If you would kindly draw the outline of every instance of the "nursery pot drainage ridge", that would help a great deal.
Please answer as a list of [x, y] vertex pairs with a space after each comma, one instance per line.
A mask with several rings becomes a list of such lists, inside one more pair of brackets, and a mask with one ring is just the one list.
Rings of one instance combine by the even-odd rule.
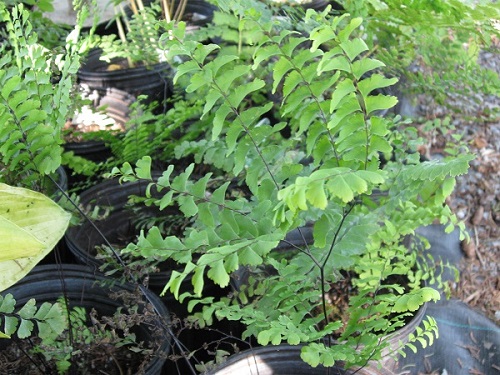
[[[93, 97], [92, 110], [104, 107], [95, 120], [90, 113], [88, 119], [85, 113], [77, 114], [75, 119], [67, 124], [68, 137], [64, 145], [65, 150], [74, 152], [74, 154], [96, 162], [105, 161], [107, 157], [111, 156], [111, 151], [104, 141], [91, 139], [89, 140], [84, 139], [80, 140], [74, 138], [84, 138], [84, 134], [88, 134], [93, 132], [95, 127], [101, 131], [105, 131], [109, 129], [105, 124], [111, 123], [113, 131], [120, 133], [126, 129], [126, 123], [130, 120], [131, 105], [135, 102], [136, 98], [127, 92], [114, 88], [109, 88], [104, 91], [95, 91], [92, 95]], [[97, 122], [105, 122], [103, 124]]]
[[[170, 83], [168, 75], [171, 70], [170, 66], [166, 63], [162, 62], [148, 66], [139, 66], [132, 68], [127, 68], [112, 70], [108, 70], [109, 63], [100, 59], [102, 52], [100, 49], [94, 49], [88, 53], [81, 66], [77, 74], [79, 83], [88, 85], [92, 89], [104, 91], [108, 88], [117, 88], [130, 93], [136, 97], [140, 95], [146, 95], [148, 98], [147, 102], [157, 101], [162, 102], [169, 97], [170, 91]], [[119, 59], [112, 59], [111, 63], [117, 65], [124, 65], [127, 60]]]

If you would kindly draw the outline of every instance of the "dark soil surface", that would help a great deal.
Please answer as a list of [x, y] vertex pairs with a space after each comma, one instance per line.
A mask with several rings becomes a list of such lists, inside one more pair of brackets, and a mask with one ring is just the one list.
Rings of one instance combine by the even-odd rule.
[[[125, 348], [118, 348], [109, 343], [99, 342], [94, 345], [80, 344], [73, 346], [73, 353], [78, 353], [73, 355], [72, 361], [79, 363], [81, 367], [75, 370], [80, 374], [92, 374], [99, 373], [111, 375], [134, 374], [144, 360], [144, 356], [138, 353], [135, 353]], [[33, 353], [40, 343], [29, 340], [22, 340], [17, 343], [12, 344], [0, 352], [0, 370], [2, 374], [17, 375], [41, 375], [58, 374], [56, 359], [51, 360], [47, 360], [42, 353]]]

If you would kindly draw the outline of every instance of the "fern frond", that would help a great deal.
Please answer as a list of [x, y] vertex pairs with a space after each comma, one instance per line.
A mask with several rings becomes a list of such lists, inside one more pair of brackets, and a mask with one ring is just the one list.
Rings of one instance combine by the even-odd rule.
[[40, 307], [36, 307], [34, 299], [31, 299], [23, 306], [16, 311], [16, 302], [11, 293], [4, 296], [0, 296], [0, 322], [3, 327], [2, 333], [9, 337], [15, 333], [21, 339], [29, 337], [33, 334], [36, 326], [38, 336], [42, 339], [49, 339], [54, 338], [63, 332], [66, 326], [66, 315], [62, 313], [62, 307], [58, 304], [43, 303]]
[[[36, 35], [32, 30], [28, 11], [21, 6], [12, 8], [12, 13], [8, 12], [5, 7], [0, 7], [0, 19], [5, 22], [9, 37], [0, 62], [0, 115], [3, 125], [0, 131], [2, 162], [8, 172], [13, 173], [21, 168], [28, 177], [25, 183], [30, 185], [37, 174], [52, 174], [61, 164], [62, 143], [61, 130], [67, 118], [71, 102], [70, 93], [74, 78], [74, 74], [78, 68], [79, 57], [76, 51], [69, 49], [64, 56], [52, 54], [38, 43]], [[52, 81], [55, 73], [54, 66], [58, 68], [60, 76], [57, 84]]]

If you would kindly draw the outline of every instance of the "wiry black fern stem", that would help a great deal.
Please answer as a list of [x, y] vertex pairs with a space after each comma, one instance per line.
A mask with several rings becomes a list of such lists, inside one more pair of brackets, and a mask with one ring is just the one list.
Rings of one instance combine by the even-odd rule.
[[344, 207], [342, 218], [336, 231], [334, 235], [334, 237], [328, 253], [323, 262], [322, 268], [323, 266], [323, 269], [326, 265], [333, 251], [334, 247], [336, 243], [341, 230], [343, 226], [344, 222], [348, 216], [352, 211], [356, 205], [356, 201], [350, 204], [350, 205], [347, 209], [347, 211]]
[[[102, 232], [94, 223], [80, 208], [69, 196], [65, 190], [56, 182], [52, 176], [48, 175], [48, 176], [51, 181], [63, 195], [79, 213], [84, 217], [103, 240], [110, 249], [117, 260], [121, 266], [127, 269], [127, 267], [124, 262], [109, 241]], [[64, 278], [64, 273], [63, 268], [59, 265], [61, 284], [63, 291], [64, 296], [67, 296], [66, 289], [66, 284]], [[68, 324], [71, 328], [71, 319], [70, 310], [67, 298], [64, 298], [65, 308], [68, 320]], [[72, 345], [74, 343], [74, 339], [72, 330], [68, 329], [69, 340]], [[135, 284], [139, 284], [137, 280], [134, 280]], [[131, 273], [125, 273], [132, 277]], [[147, 299], [147, 294], [143, 293], [143, 294]]]
[[[70, 310], [69, 302], [67, 298], [66, 299], [67, 294], [67, 290], [66, 285], [64, 274], [64, 270], [60, 261], [60, 258], [57, 253], [55, 258], [59, 260], [58, 265], [59, 276], [62, 290], [64, 298], [65, 310], [64, 308], [66, 315], [69, 329], [68, 330], [69, 341], [72, 346], [74, 345], [74, 338], [72, 328], [71, 330], [72, 324]], [[58, 189], [60, 189], [59, 185], [58, 187], [57, 185]]]
[[[327, 314], [326, 297], [325, 280], [324, 267], [320, 267], [320, 277], [321, 299], [323, 314], [324, 324], [327, 325], [329, 321], [328, 312]], [[328, 338], [329, 344], [330, 346], [332, 338], [331, 340], [330, 334]]]
[[[368, 125], [369, 117], [367, 112], [366, 105], [365, 101], [359, 90], [358, 83], [357, 79], [353, 78], [353, 83], [356, 89], [357, 99], [362, 111], [365, 126], [365, 130], [364, 128], [366, 138], [365, 151], [364, 170], [366, 170], [368, 166], [369, 156], [370, 143], [371, 135], [370, 130]], [[352, 71], [352, 63], [348, 58], [348, 62]]]
[[[361, 366], [352, 372], [348, 373], [351, 375], [354, 375], [358, 373], [360, 371], [367, 366], [368, 366], [369, 362], [373, 357], [375, 353], [371, 353], [369, 357], [367, 358], [365, 363]], [[378, 341], [381, 342], [381, 339]]]
[[[162, 323], [162, 327], [167, 337], [173, 340], [175, 344], [178, 348], [182, 348], [180, 342], [175, 335], [170, 326], [170, 325], [160, 313], [153, 302], [150, 298], [147, 292], [147, 288], [130, 272], [126, 272], [125, 274], [130, 281], [136, 285], [137, 285], [143, 296], [151, 306], [156, 315]], [[50, 176], [49, 177], [51, 180], [58, 189], [64, 196], [88, 222], [103, 240], [110, 249], [120, 265], [126, 270], [128, 267], [113, 246], [102, 232], [95, 224], [78, 206], [68, 195], [56, 181]], [[187, 361], [193, 375], [195, 375], [196, 371], [188, 361]]]
[[[174, 341], [175, 345], [180, 349], [183, 347], [179, 339], [175, 335], [170, 325], [160, 313], [155, 306], [149, 297], [147, 293], [147, 289], [145, 286], [138, 282], [138, 280], [131, 275], [130, 276], [138, 286], [141, 292], [148, 302], [149, 302], [158, 318], [162, 320], [162, 327], [165, 332], [167, 337]], [[191, 363], [186, 359], [188, 365], [192, 374], [196, 375], [197, 373]]]
[[[355, 202], [346, 210], [344, 207], [342, 218], [335, 233], [328, 253], [324, 260], [322, 265], [320, 267], [321, 296], [323, 312], [325, 324], [328, 324], [329, 321], [327, 312], [326, 303], [326, 293], [325, 286], [326, 282], [324, 272], [324, 270], [329, 259], [337, 242], [338, 237], [341, 230], [345, 221], [348, 216], [352, 211], [355, 206]], [[331, 338], [329, 337], [330, 345], [331, 343]]]
[[[292, 248], [308, 256], [318, 268], [322, 268], [320, 263], [313, 255], [310, 251], [309, 244], [304, 235], [301, 227], [298, 227], [297, 230], [299, 233], [303, 242], [301, 245], [297, 245], [288, 241], [285, 239], [282, 240], [282, 242], [287, 244], [288, 245]], [[305, 248], [302, 248], [302, 244], [303, 246]]]
[[69, 341], [72, 347], [74, 344], [74, 337], [72, 327], [72, 321], [70, 312], [70, 308], [68, 298], [65, 297], [69, 294], [67, 294], [66, 281], [65, 283], [64, 271], [62, 266], [61, 263], [58, 264], [59, 276], [62, 290], [64, 298], [65, 310], [67, 320], [69, 329], [68, 330]]
[[[352, 78], [353, 84], [356, 89], [357, 99], [361, 109], [363, 116], [365, 127], [366, 142], [365, 147], [365, 153], [364, 168], [366, 171], [368, 164], [370, 141], [371, 135], [369, 131], [368, 122], [369, 119], [366, 107], [365, 101], [359, 90], [358, 84], [358, 80], [354, 77]], [[346, 59], [349, 66], [352, 73], [352, 67], [353, 65], [351, 59]], [[365, 57], [369, 56], [373, 51], [366, 54]]]
[[213, 79], [212, 83], [222, 95], [225, 101], [231, 108], [231, 109], [238, 120], [240, 125], [244, 130], [245, 134], [249, 137], [254, 147], [254, 148], [265, 167], [277, 190], [279, 190], [279, 185], [276, 180], [274, 175], [268, 163], [262, 154], [260, 148], [251, 133], [249, 128], [245, 124], [241, 117], [240, 113], [237, 107], [233, 106], [233, 104], [229, 102], [228, 98], [223, 91], [217, 84]]
[[51, 181], [57, 188], [61, 193], [70, 203], [84, 218], [87, 221], [103, 240], [106, 246], [108, 246], [117, 260], [121, 266], [126, 268], [125, 264], [116, 250], [99, 228], [95, 224], [71, 198], [65, 190], [56, 182], [52, 176], [48, 175], [47, 176]]

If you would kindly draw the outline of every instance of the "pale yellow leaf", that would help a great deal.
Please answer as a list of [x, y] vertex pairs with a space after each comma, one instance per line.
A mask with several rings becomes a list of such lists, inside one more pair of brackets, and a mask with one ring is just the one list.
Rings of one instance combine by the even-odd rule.
[[0, 183], [0, 282], [0, 291], [9, 287], [25, 276], [30, 270], [52, 250], [66, 231], [71, 215], [46, 196], [28, 189], [12, 187], [6, 184]]

